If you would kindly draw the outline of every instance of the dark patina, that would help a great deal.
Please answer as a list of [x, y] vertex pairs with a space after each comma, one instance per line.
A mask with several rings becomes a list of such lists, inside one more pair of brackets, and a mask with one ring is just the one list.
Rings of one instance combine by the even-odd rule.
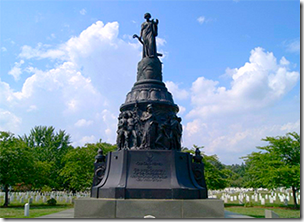
[[181, 152], [181, 143], [182, 131], [181, 118], [177, 116], [179, 110], [177, 105], [174, 102], [171, 94], [162, 81], [162, 64], [158, 58], [161, 54], [157, 53], [155, 39], [158, 33], [158, 20], [154, 21], [149, 13], [146, 13], [144, 17], [146, 20], [141, 27], [141, 36], [134, 35], [143, 45], [143, 59], [138, 63], [137, 80], [131, 90], [127, 95], [125, 102], [121, 105], [118, 119], [117, 136], [117, 151], [109, 153], [105, 159], [101, 150], [96, 157], [95, 165], [95, 173], [91, 196], [98, 198], [171, 199], [203, 199], [207, 198], [207, 189], [204, 176], [204, 166], [198, 148], [194, 157], [188, 153]]

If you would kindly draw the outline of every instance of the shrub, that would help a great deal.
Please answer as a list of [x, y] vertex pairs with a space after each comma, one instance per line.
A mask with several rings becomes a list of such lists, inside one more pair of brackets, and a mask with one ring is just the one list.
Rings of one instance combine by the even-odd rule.
[[51, 206], [55, 206], [57, 202], [54, 198], [50, 198], [52, 199], [47, 200], [47, 204]]
[[253, 203], [250, 201], [251, 202], [246, 202], [244, 205], [244, 207], [253, 207]]

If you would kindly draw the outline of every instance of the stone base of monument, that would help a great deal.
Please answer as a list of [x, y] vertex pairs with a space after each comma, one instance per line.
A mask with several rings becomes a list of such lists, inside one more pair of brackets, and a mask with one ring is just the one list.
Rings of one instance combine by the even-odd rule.
[[112, 152], [108, 153], [107, 165], [104, 177], [98, 184], [92, 187], [91, 193], [91, 197], [98, 198], [132, 199], [207, 199], [207, 190], [205, 187], [201, 187], [195, 180], [191, 168], [192, 160], [190, 154], [173, 150], [122, 150], [120, 151]]
[[222, 200], [218, 199], [195, 199], [189, 200], [175, 199], [171, 200], [165, 199], [123, 199], [89, 198], [75, 200], [75, 205], [74, 218], [123, 218], [127, 219], [136, 218], [204, 218], [224, 218], [224, 204]]

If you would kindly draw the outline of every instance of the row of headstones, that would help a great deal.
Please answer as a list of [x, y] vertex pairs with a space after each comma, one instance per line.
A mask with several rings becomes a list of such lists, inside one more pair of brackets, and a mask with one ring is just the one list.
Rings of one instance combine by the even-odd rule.
[[[233, 187], [229, 187], [222, 190], [208, 190], [209, 194], [211, 193], [212, 195], [215, 194], [223, 193], [223, 192], [231, 194], [236, 193], [244, 193], [251, 192], [253, 191], [258, 193], [265, 192], [269, 192], [271, 191], [266, 188], [260, 188], [256, 189], [252, 188], [243, 188]], [[292, 189], [290, 188], [285, 189], [287, 188], [280, 187], [282, 188], [278, 188], [275, 190], [271, 190], [272, 195], [276, 192], [290, 194], [292, 193]], [[300, 191], [299, 192], [300, 194]]]
[[[270, 195], [266, 194], [264, 197], [260, 194], [257, 194], [251, 195], [251, 199], [255, 201], [255, 202], [259, 202], [262, 204], [260, 205], [265, 205], [266, 200], [269, 200], [269, 203], [274, 203], [275, 200], [276, 202], [277, 195], [279, 198], [281, 203], [283, 203], [287, 206], [291, 196], [292, 196], [292, 193], [287, 195], [274, 193], [275, 194]], [[250, 196], [246, 194], [240, 193], [240, 194], [236, 196], [232, 196], [228, 194], [223, 193], [221, 197], [221, 198], [225, 203], [237, 201], [238, 200], [240, 204], [243, 204], [245, 200], [245, 202], [250, 202]], [[299, 196], [298, 194], [297, 199], [300, 200], [300, 195]]]
[[[86, 192], [78, 192], [74, 195], [71, 193], [64, 192], [60, 191], [57, 192], [55, 191], [51, 192], [42, 193], [36, 192], [10, 192], [9, 195], [9, 200], [11, 204], [14, 200], [21, 202], [19, 203], [23, 203], [27, 200], [29, 204], [33, 203], [34, 201], [38, 203], [41, 199], [43, 203], [46, 203], [49, 196], [49, 199], [53, 198], [60, 202], [65, 201], [65, 203], [71, 203], [73, 202], [73, 198], [88, 197], [90, 193]], [[0, 192], [0, 198], [2, 195], [4, 200], [5, 198], [5, 194], [4, 192]]]

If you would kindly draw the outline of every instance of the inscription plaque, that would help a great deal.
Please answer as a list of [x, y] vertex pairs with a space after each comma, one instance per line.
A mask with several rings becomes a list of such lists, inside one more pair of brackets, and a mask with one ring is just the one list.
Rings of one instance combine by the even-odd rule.
[[150, 152], [136, 152], [132, 153], [129, 157], [130, 158], [129, 165], [130, 172], [128, 181], [128, 185], [131, 184], [137, 187], [164, 187], [165, 183], [163, 182], [170, 179], [170, 169], [168, 169], [168, 164], [164, 164], [168, 161], [168, 156], [163, 152], [161, 156], [159, 152], [154, 151]]

